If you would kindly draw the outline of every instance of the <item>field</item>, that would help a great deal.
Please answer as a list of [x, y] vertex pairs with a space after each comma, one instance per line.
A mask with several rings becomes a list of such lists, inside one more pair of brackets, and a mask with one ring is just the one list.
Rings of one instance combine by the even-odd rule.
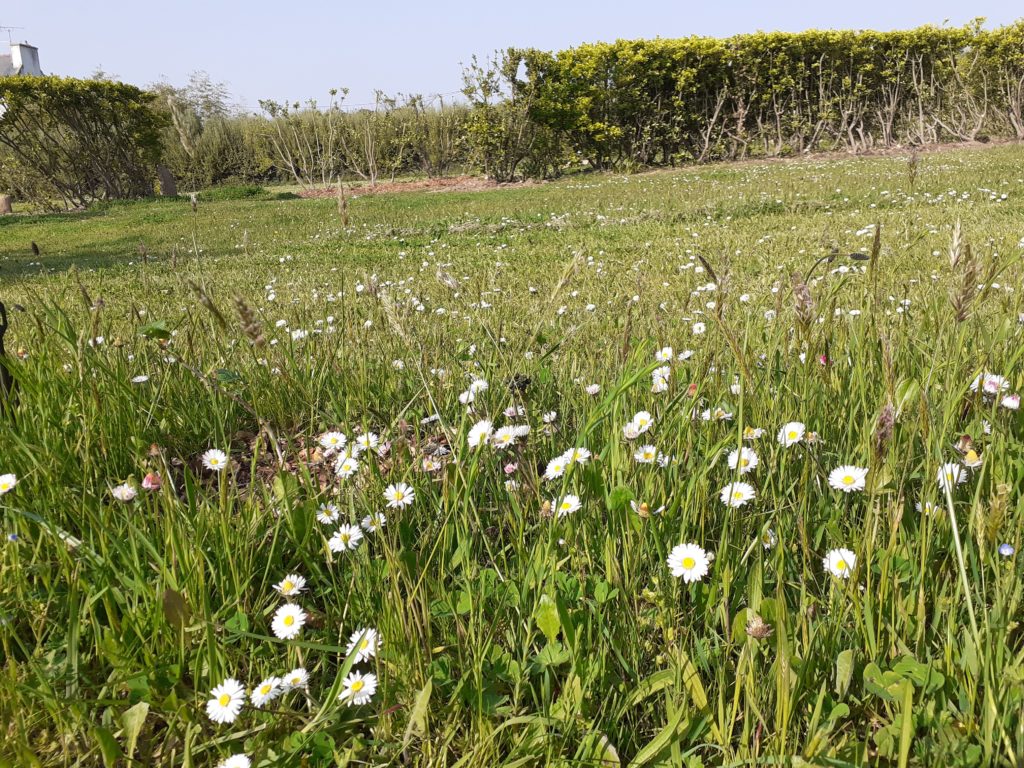
[[10, 325], [5, 341], [14, 390], [0, 416], [0, 713], [0, 766], [227, 766], [242, 752], [257, 766], [477, 766], [1020, 765], [1024, 760], [1024, 632], [1021, 628], [1024, 454], [1018, 392], [1024, 385], [1021, 258], [1024, 253], [1024, 146], [1006, 146], [921, 155], [735, 164], [628, 176], [589, 174], [549, 184], [478, 192], [420, 192], [352, 198], [343, 213], [334, 199], [300, 200], [270, 193], [112, 205], [73, 215], [0, 217], [0, 293]]

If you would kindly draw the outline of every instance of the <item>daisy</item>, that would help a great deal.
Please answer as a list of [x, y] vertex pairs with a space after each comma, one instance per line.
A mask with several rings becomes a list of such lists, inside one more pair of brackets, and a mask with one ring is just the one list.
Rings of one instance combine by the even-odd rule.
[[634, 454], [634, 458], [638, 463], [645, 464], [649, 464], [654, 462], [658, 456], [658, 452], [655, 446], [651, 445], [643, 445]]
[[354, 525], [342, 524], [329, 540], [328, 545], [331, 551], [340, 553], [357, 549], [362, 538], [363, 534], [359, 527]]
[[584, 447], [579, 447], [568, 450], [563, 456], [567, 464], [568, 463], [576, 463], [582, 465], [586, 464], [592, 455], [590, 451]]
[[959, 464], [950, 462], [942, 465], [939, 469], [937, 478], [940, 489], [952, 492], [956, 486], [965, 483], [967, 479], [967, 474], [963, 467]]
[[693, 324], [692, 329], [693, 335], [701, 335], [705, 333], [706, 329], [706, 324], [702, 322], [698, 322]]
[[807, 429], [804, 424], [800, 422], [789, 422], [782, 427], [778, 434], [778, 442], [784, 447], [789, 447], [800, 442], [803, 438]]
[[305, 589], [306, 581], [300, 574], [289, 574], [273, 588], [281, 595], [287, 597], [299, 594]]
[[1020, 406], [1020, 401], [1021, 399], [1019, 394], [1011, 394], [1004, 396], [1001, 400], [1001, 407], [1011, 410], [1018, 410]]
[[763, 436], [764, 432], [764, 429], [745, 426], [743, 433], [743, 440], [756, 440]]
[[371, 451], [376, 450], [379, 446], [379, 437], [376, 433], [370, 432], [356, 436], [354, 447], [356, 454], [366, 451]]
[[306, 668], [299, 667], [287, 673], [282, 680], [282, 686], [285, 691], [299, 689], [303, 689], [307, 687], [309, 678]]
[[744, 482], [735, 482], [723, 487], [720, 492], [720, 498], [723, 503], [732, 508], [738, 508], [743, 506], [755, 498], [755, 493], [754, 488], [749, 484]]
[[492, 433], [493, 429], [492, 421], [483, 420], [478, 422], [470, 429], [467, 440], [470, 447], [477, 447], [488, 441]]
[[250, 694], [250, 702], [257, 708], [262, 708], [263, 705], [272, 701], [282, 693], [282, 679], [275, 677], [269, 677], [262, 681]]
[[837, 578], [848, 579], [852, 570], [855, 568], [857, 559], [855, 554], [850, 550], [843, 548], [830, 550], [823, 559], [823, 568]]
[[547, 480], [553, 480], [563, 475], [566, 468], [566, 462], [564, 457], [556, 457], [548, 462], [543, 477]]
[[673, 358], [673, 348], [666, 346], [656, 352], [655, 357], [656, 361], [661, 362], [670, 362]]
[[321, 503], [315, 519], [322, 524], [326, 525], [334, 522], [340, 517], [340, 509], [336, 504], [330, 503]]
[[144, 477], [141, 484], [144, 490], [151, 491], [159, 490], [162, 485], [162, 479], [159, 473], [155, 472], [149, 472]]
[[638, 433], [643, 433], [650, 429], [653, 424], [653, 418], [649, 412], [645, 411], [638, 411], [630, 422], [635, 425]]
[[347, 437], [343, 433], [335, 431], [330, 431], [321, 435], [319, 439], [319, 443], [327, 455], [343, 448], [347, 442]]
[[117, 500], [125, 503], [133, 501], [137, 495], [136, 489], [130, 483], [124, 483], [113, 488], [111, 492], [112, 496]]
[[559, 518], [564, 517], [578, 511], [581, 507], [581, 503], [579, 497], [568, 493], [560, 502], [552, 502], [551, 507], [556, 510], [556, 513]]
[[236, 753], [218, 763], [216, 768], [250, 768], [251, 764], [250, 758], [243, 753]]
[[226, 467], [228, 462], [227, 455], [222, 451], [218, 449], [209, 449], [201, 457], [202, 463], [204, 467], [212, 471], [221, 471]]
[[491, 442], [494, 447], [499, 450], [503, 450], [514, 445], [516, 440], [516, 436], [515, 427], [509, 426], [505, 426], [495, 431], [491, 437]]
[[274, 615], [271, 626], [274, 635], [280, 639], [288, 640], [297, 637], [308, 616], [298, 605], [288, 603], [278, 608]]
[[640, 434], [640, 430], [634, 422], [628, 422], [623, 428], [623, 436], [625, 440], [630, 441], [637, 439]]
[[357, 672], [351, 672], [343, 682], [343, 689], [338, 698], [349, 705], [362, 705], [370, 702], [377, 687], [377, 677], [373, 674], [364, 674]]
[[148, 382], [150, 377], [144, 374], [133, 377], [130, 381], [134, 384], [140, 384]]
[[772, 549], [777, 543], [777, 537], [772, 528], [766, 528], [761, 535], [760, 540], [763, 547], [766, 550]]
[[971, 390], [976, 393], [980, 390], [987, 396], [993, 397], [1008, 389], [1009, 383], [1005, 377], [985, 372], [974, 379], [971, 385]]
[[384, 496], [387, 501], [387, 507], [394, 508], [401, 508], [412, 504], [415, 497], [415, 491], [405, 483], [391, 484], [384, 490]]
[[346, 649], [346, 656], [357, 650], [357, 653], [354, 664], [358, 664], [368, 660], [376, 656], [382, 642], [377, 631], [371, 628], [363, 628], [352, 633]]
[[850, 465], [843, 465], [834, 469], [829, 475], [828, 480], [829, 484], [833, 489], [842, 491], [846, 493], [850, 493], [854, 491], [860, 491], [865, 488], [868, 469]]
[[212, 690], [206, 706], [208, 717], [216, 723], [231, 723], [236, 719], [244, 702], [245, 694], [243, 686], [233, 678], [228, 678]]
[[543, 423], [548, 424], [554, 423], [557, 419], [557, 411], [551, 411], [543, 414], [542, 419]]
[[338, 477], [346, 479], [352, 476], [359, 469], [359, 463], [357, 459], [343, 451], [338, 454], [335, 464], [335, 472]]
[[698, 545], [691, 543], [677, 545], [672, 550], [667, 559], [667, 564], [672, 575], [678, 578], [682, 578], [685, 583], [689, 583], [702, 580], [709, 570], [710, 559], [707, 553]]
[[601, 388], [599, 384], [591, 384], [586, 387], [585, 390], [588, 395], [595, 396], [600, 392]]
[[367, 533], [375, 533], [384, 527], [387, 519], [384, 513], [376, 512], [365, 516], [361, 522], [361, 526]]
[[753, 471], [758, 465], [759, 459], [756, 453], [751, 449], [743, 446], [741, 449], [732, 451], [728, 456], [728, 465], [731, 470], [739, 470], [740, 474], [746, 474]]

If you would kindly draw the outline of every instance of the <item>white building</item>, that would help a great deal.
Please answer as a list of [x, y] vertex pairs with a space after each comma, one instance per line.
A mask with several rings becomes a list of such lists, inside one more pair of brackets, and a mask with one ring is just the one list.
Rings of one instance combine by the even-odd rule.
[[0, 76], [19, 75], [34, 75], [39, 76], [44, 75], [40, 67], [38, 48], [27, 43], [11, 43], [9, 55], [0, 54]]

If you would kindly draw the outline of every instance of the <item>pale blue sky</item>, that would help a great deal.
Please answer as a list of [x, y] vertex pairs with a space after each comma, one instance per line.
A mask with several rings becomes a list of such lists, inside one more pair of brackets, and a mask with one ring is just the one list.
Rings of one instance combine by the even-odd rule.
[[558, 49], [586, 42], [640, 37], [721, 36], [760, 30], [797, 31], [810, 28], [903, 28], [925, 24], [962, 24], [979, 15], [993, 26], [1024, 17], [1024, 2], [1006, 0], [966, 3], [961, 0], [751, 0], [679, 2], [668, 0], [518, 0], [511, 2], [452, 0], [360, 0], [317, 0], [285, 2], [194, 0], [39, 0], [21, 2], [0, 2], [0, 25], [24, 27], [13, 32], [14, 40], [25, 39], [39, 47], [42, 67], [46, 73], [84, 77], [99, 68], [141, 86], [162, 78], [182, 85], [192, 70], [205, 69], [213, 79], [227, 82], [239, 102], [254, 110], [260, 97], [281, 100], [323, 99], [331, 86], [350, 87], [349, 104], [369, 103], [376, 87], [390, 93], [447, 93], [461, 88], [460, 63], [508, 45]]

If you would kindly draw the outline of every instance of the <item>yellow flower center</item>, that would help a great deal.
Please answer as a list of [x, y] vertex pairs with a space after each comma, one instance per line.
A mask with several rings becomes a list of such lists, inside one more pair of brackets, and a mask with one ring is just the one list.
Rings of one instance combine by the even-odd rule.
[[685, 557], [682, 561], [682, 565], [684, 569], [689, 570], [693, 569], [695, 567], [696, 563], [694, 559], [690, 557]]
[[360, 649], [363, 650], [367, 649], [369, 646], [369, 641], [368, 639], [364, 639], [361, 643], [360, 645]]
[[291, 626], [294, 624], [295, 620], [294, 616], [290, 615], [284, 616], [283, 622], [285, 626]]
[[282, 592], [289, 592], [293, 590], [294, 586], [292, 581], [286, 579], [282, 585]]
[[230, 703], [231, 699], [229, 695], [225, 693], [218, 698], [218, 702], [220, 706], [225, 707]]
[[362, 680], [357, 680], [352, 683], [351, 688], [352, 692], [359, 692], [363, 688], [365, 684]]
[[842, 478], [843, 484], [847, 485], [851, 485], [855, 483], [855, 478], [851, 475], [847, 475]]
[[740, 460], [740, 464], [743, 468], [744, 467], [748, 466], [750, 463], [749, 459], [744, 458]]
[[739, 500], [743, 498], [743, 493], [738, 490], [733, 492], [733, 498], [737, 500]]
[[840, 571], [844, 571], [849, 567], [844, 559], [839, 559], [836, 564], [836, 569]]
[[796, 440], [798, 436], [798, 432], [794, 431], [791, 430], [787, 435], [790, 440]]
[[261, 695], [267, 695], [271, 690], [271, 686], [268, 684], [264, 684], [266, 685], [261, 686], [260, 691], [259, 691]]

